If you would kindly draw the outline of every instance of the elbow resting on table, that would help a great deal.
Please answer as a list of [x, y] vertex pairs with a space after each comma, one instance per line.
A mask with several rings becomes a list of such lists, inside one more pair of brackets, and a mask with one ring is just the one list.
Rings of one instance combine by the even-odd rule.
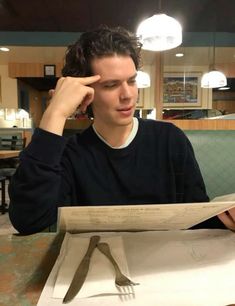
[[55, 215], [56, 217], [57, 213], [50, 211], [46, 213], [41, 213], [40, 215], [36, 215], [30, 208], [30, 211], [26, 213], [25, 211], [21, 211], [21, 209], [17, 209], [12, 203], [10, 203], [9, 208], [9, 217], [12, 224], [15, 229], [21, 234], [28, 235], [28, 234], [32, 234], [44, 231], [46, 229], [57, 221]]

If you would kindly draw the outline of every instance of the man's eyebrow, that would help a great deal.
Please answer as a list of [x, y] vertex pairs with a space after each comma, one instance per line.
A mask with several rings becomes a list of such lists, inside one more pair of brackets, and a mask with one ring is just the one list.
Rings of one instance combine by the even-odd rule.
[[105, 80], [98, 82], [100, 84], [110, 83], [119, 81], [121, 80], [115, 79], [109, 79]]
[[130, 78], [130, 79], [138, 77], [137, 76], [137, 72], [131, 77]]
[[[101, 81], [98, 83], [102, 84], [115, 82], [119, 82], [121, 80], [119, 79], [109, 79]], [[134, 74], [134, 75], [128, 78], [128, 80], [133, 79], [135, 79], [137, 75], [137, 73]]]

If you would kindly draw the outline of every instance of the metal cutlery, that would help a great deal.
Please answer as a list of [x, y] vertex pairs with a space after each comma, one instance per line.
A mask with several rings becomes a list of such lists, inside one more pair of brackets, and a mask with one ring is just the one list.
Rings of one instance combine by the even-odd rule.
[[91, 257], [96, 247], [100, 240], [100, 236], [92, 236], [90, 239], [89, 245], [87, 250], [75, 273], [71, 283], [67, 292], [63, 300], [63, 303], [69, 303], [77, 294], [82, 287], [85, 281], [89, 268]]
[[116, 273], [115, 280], [115, 284], [119, 286], [126, 286], [135, 285], [139, 285], [139, 283], [136, 283], [132, 281], [123, 274], [120, 269], [117, 263], [113, 257], [111, 253], [110, 247], [109, 247], [108, 243], [103, 243], [103, 242], [97, 244], [97, 247], [101, 253], [103, 253], [110, 261], [112, 263], [115, 270], [115, 275]]

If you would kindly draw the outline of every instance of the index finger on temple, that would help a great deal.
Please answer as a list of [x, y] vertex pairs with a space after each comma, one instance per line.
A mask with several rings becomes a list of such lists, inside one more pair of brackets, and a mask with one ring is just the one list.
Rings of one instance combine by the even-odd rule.
[[100, 76], [99, 75], [96, 75], [87, 77], [79, 78], [79, 82], [80, 80], [81, 84], [85, 85], [89, 85], [94, 83], [98, 81], [100, 78]]

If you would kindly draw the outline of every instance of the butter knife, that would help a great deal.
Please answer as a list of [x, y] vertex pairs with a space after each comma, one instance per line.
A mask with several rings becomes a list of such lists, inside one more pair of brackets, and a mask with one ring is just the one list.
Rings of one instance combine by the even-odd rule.
[[89, 268], [91, 257], [97, 245], [100, 240], [100, 236], [92, 236], [90, 239], [89, 245], [87, 250], [75, 273], [71, 283], [67, 292], [63, 300], [63, 303], [68, 303], [75, 297], [82, 287], [85, 281]]

